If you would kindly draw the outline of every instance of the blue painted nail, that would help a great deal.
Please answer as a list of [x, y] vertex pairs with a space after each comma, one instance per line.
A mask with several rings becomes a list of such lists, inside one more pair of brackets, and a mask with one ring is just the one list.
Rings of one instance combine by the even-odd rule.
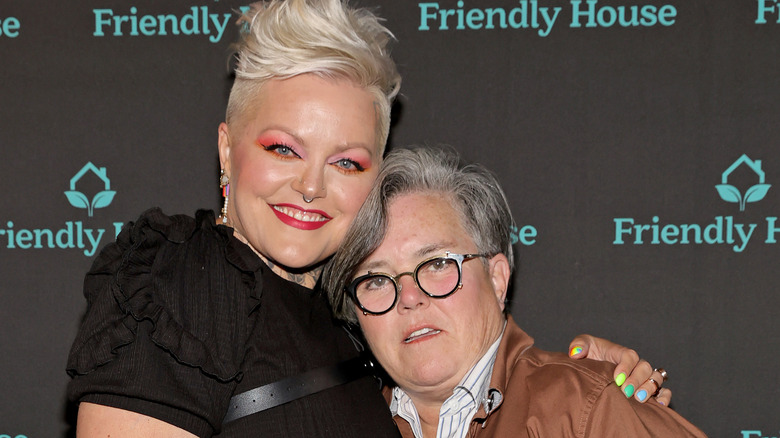
[[637, 399], [641, 402], [645, 401], [645, 400], [647, 396], [647, 392], [644, 390], [639, 390], [636, 395]]

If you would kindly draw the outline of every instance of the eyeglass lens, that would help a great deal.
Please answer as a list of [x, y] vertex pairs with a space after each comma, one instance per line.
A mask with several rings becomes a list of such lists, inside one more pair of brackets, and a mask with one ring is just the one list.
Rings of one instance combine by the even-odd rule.
[[[435, 297], [448, 295], [458, 287], [460, 274], [458, 262], [453, 258], [440, 257], [428, 261], [418, 266], [415, 272], [417, 285], [427, 294]], [[356, 297], [361, 306], [367, 311], [380, 313], [389, 310], [393, 305], [396, 299], [396, 282], [390, 276], [383, 274], [377, 274], [367, 277], [357, 284], [355, 290]]]

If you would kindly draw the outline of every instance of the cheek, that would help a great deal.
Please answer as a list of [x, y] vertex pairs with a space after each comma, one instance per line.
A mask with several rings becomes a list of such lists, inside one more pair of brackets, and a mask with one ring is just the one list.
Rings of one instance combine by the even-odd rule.
[[233, 162], [234, 169], [232, 179], [236, 182], [237, 190], [241, 192], [250, 193], [259, 193], [266, 192], [273, 188], [281, 182], [285, 181], [284, 169], [279, 166], [273, 166], [271, 162], [260, 154], [253, 153], [250, 151], [243, 150], [234, 155]]
[[366, 198], [372, 187], [377, 174], [377, 171], [369, 171], [357, 178], [342, 178], [333, 183], [332, 191], [338, 198], [341, 212], [348, 218], [350, 223], [353, 220]]
[[381, 319], [381, 317], [371, 316], [363, 316], [361, 311], [358, 308], [358, 321], [364, 336], [372, 352], [378, 357], [384, 357], [387, 355], [389, 344], [388, 338], [389, 328]]

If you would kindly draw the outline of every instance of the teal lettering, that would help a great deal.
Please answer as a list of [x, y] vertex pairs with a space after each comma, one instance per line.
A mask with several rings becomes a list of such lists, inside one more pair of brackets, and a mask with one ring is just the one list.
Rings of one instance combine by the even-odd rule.
[[20, 22], [17, 18], [13, 17], [8, 17], [4, 19], [0, 19], [0, 37], [5, 36], [9, 38], [16, 38], [19, 34]]
[[668, 224], [663, 227], [661, 231], [661, 238], [665, 244], [673, 244], [677, 243], [678, 239], [676, 237], [680, 235], [680, 231], [678, 227], [674, 225]]
[[582, 3], [581, 0], [571, 0], [572, 10], [572, 21], [569, 27], [577, 28], [581, 27], [580, 22], [580, 17], [587, 17], [588, 20], [585, 26], [588, 27], [595, 27], [597, 26], [595, 18], [595, 5], [597, 4], [597, 0], [587, 0], [588, 10], [580, 13], [579, 6]]
[[[538, 6], [538, 0], [519, 0], [520, 6], [513, 8], [508, 12], [503, 8], [488, 8], [482, 9], [476, 8], [464, 9], [464, 1], [460, 0], [457, 3], [457, 9], [440, 9], [438, 3], [419, 3], [420, 13], [420, 23], [418, 30], [431, 30], [430, 21], [438, 19], [438, 30], [449, 30], [454, 23], [456, 30], [470, 29], [475, 30], [485, 29], [528, 28], [538, 29], [537, 34], [543, 37], [549, 35], [562, 8], [558, 7], [551, 8]], [[449, 21], [452, 16], [453, 22]]]
[[421, 3], [418, 5], [421, 11], [420, 19], [421, 21], [418, 30], [422, 31], [425, 30], [430, 30], [430, 27], [428, 25], [428, 19], [436, 19], [437, 15], [436, 13], [429, 13], [428, 10], [430, 8], [435, 8], [436, 10], [440, 9], [438, 3]]
[[220, 41], [228, 24], [230, 18], [230, 14], [225, 13], [227, 14], [223, 14], [223, 19], [220, 23], [218, 14], [211, 14], [210, 16], [211, 20], [214, 24], [217, 34], [208, 38], [211, 42], [215, 43]]
[[110, 9], [93, 9], [93, 13], [95, 16], [95, 31], [93, 32], [93, 36], [99, 36], [101, 37], [105, 35], [103, 31], [103, 25], [111, 25], [111, 20], [102, 18], [104, 14], [109, 14], [107, 15], [113, 16], [113, 11]]
[[8, 243], [7, 248], [12, 249], [16, 248], [14, 244], [14, 234], [13, 227], [14, 225], [12, 221], [8, 221], [7, 224], [8, 229], [6, 230], [5, 231], [8, 237]]
[[723, 236], [723, 217], [717, 216], [715, 219], [715, 223], [708, 225], [704, 228], [703, 233], [704, 241], [709, 244], [720, 243], [724, 243]]
[[742, 434], [742, 438], [749, 438], [753, 436], [760, 437], [762, 435], [761, 431], [749, 430], [745, 430], [741, 431]]
[[458, 24], [455, 29], [461, 29], [459, 30], [465, 29], [464, 20], [464, 16], [463, 11], [462, 9], [464, 5], [463, 1], [458, 1], [457, 5], [459, 9], [456, 11], [451, 11], [447, 13], [450, 15], [457, 15], [458, 19]]
[[[517, 7], [512, 9], [509, 15], [509, 24], [512, 28], [516, 29], [521, 28], [527, 28], [528, 26], [526, 8], [526, 3], [521, 1], [521, 7]], [[516, 18], [517, 14], [520, 14], [521, 20], [517, 22]]]
[[[85, 229], [84, 233], [90, 241], [91, 246], [91, 250], [84, 249], [84, 254], [88, 256], [92, 256], [96, 251], [99, 243], [105, 230], [103, 229], [94, 230], [90, 229]], [[93, 236], [93, 231], [97, 231], [97, 237]], [[84, 246], [78, 246], [81, 248]]]
[[123, 222], [114, 222], [113, 224], [115, 229], [114, 238], [116, 238], [119, 234], [121, 231], [124, 224]]
[[35, 243], [34, 248], [43, 248], [41, 243], [43, 235], [48, 237], [47, 242], [47, 248], [54, 248], [53, 240], [54, 240], [53, 232], [48, 229], [34, 229], [35, 239]]
[[[95, 17], [95, 25], [94, 36], [106, 36], [106, 27], [113, 27], [113, 36], [122, 36], [126, 34], [130, 36], [179, 35], [208, 35], [209, 41], [215, 43], [221, 41], [230, 19], [230, 14], [210, 14], [208, 6], [194, 6], [189, 8], [187, 13], [180, 17], [173, 14], [147, 15], [138, 15], [138, 9], [133, 5], [129, 10], [129, 15], [115, 15], [112, 9], [92, 9]], [[244, 13], [250, 10], [250, 6], [244, 6], [239, 9]]]
[[[66, 221], [62, 229], [54, 230], [45, 228], [37, 229], [21, 229], [15, 230], [13, 222], [7, 221], [7, 229], [0, 229], [0, 235], [8, 239], [6, 247], [10, 249], [50, 248], [73, 249], [77, 248], [83, 250], [84, 255], [91, 256], [95, 254], [106, 231], [105, 229], [84, 229], [81, 221]], [[122, 221], [113, 223], [115, 235], [118, 235], [123, 225]]]
[[548, 8], [544, 7], [540, 11], [545, 22], [546, 26], [546, 31], [541, 29], [537, 32], [539, 36], [546, 37], [550, 32], [562, 8], [560, 7], [554, 7], [553, 9], [554, 13], [551, 17], [549, 13]]
[[778, 218], [776, 217], [766, 217], [767, 225], [767, 238], [765, 242], [769, 244], [773, 244], [777, 242], [775, 235], [776, 233], [780, 232], [780, 228], [778, 228], [775, 224]]
[[75, 248], [73, 237], [73, 228], [72, 230], [73, 223], [69, 221], [65, 223], [65, 228], [59, 230], [56, 234], [56, 242], [58, 247], [63, 248]]
[[167, 35], [166, 22], [170, 22], [171, 26], [171, 33], [174, 35], [179, 35], [179, 25], [178, 20], [176, 16], [171, 14], [166, 15], [158, 15], [157, 20], [159, 24], [159, 35]]
[[[483, 11], [478, 9], [471, 9], [468, 13], [467, 17], [468, 27], [471, 29], [481, 29], [482, 27], [481, 21], [485, 20], [485, 15]], [[459, 25], [458, 29], [463, 29]], [[459, 14], [462, 15], [462, 9]], [[463, 4], [459, 1], [459, 5]]]
[[505, 9], [498, 8], [493, 9], [486, 9], [485, 12], [487, 15], [488, 21], [485, 27], [487, 29], [494, 29], [495, 26], [494, 22], [496, 17], [498, 17], [499, 27], [503, 29], [507, 28], [506, 13]]
[[634, 226], [635, 232], [636, 234], [634, 243], [637, 244], [642, 244], [643, 242], [642, 235], [643, 231], [651, 230], [650, 229], [650, 225], [636, 225]]
[[[612, 244], [624, 244], [623, 235], [626, 234], [630, 236], [632, 233], [632, 228], [630, 225], [634, 225], [634, 220], [630, 218], [614, 218], [615, 226], [615, 239]], [[624, 224], [629, 224], [630, 227], [624, 227]]]
[[744, 224], [736, 224], [735, 228], [740, 237], [741, 241], [741, 245], [736, 245], [732, 247], [735, 252], [742, 252], [747, 244], [753, 232], [757, 226], [756, 224], [749, 224], [748, 228], [749, 232], [745, 233]]
[[453, 10], [448, 10], [444, 9], [446, 10], [441, 10], [439, 11], [440, 19], [440, 24], [439, 29], [442, 30], [448, 30], [449, 28], [447, 22], [447, 17], [455, 15], [455, 11]]
[[114, 28], [115, 27], [113, 35], [116, 36], [121, 36], [123, 35], [121, 29], [121, 23], [128, 21], [129, 21], [129, 17], [125, 16], [115, 16], [113, 17], [114, 23]]
[[[148, 15], [144, 15], [141, 19], [139, 23], [140, 30], [142, 34], [146, 36], [151, 36], [156, 34], [157, 28], [157, 21], [154, 16]], [[159, 33], [162, 35], [165, 33], [161, 32]]]
[[672, 5], [665, 5], [660, 8], [658, 14], [658, 21], [661, 25], [666, 26], [670, 26], [674, 24], [676, 20], [677, 12], [676, 8]]
[[84, 248], [85, 247], [83, 239], [82, 230], [82, 222], [80, 221], [76, 221], [78, 222], [75, 222], [76, 229], [74, 234], [76, 238], [76, 247], [80, 248]]
[[[776, 6], [777, 0], [757, 0], [758, 5], [757, 16], [755, 23], [758, 24], [767, 24], [766, 15], [767, 13], [774, 14]], [[780, 14], [778, 14], [778, 23], [780, 23]], [[767, 3], [771, 3], [771, 6], [767, 6]]]
[[[189, 9], [193, 12], [190, 14], [185, 14], [182, 18], [180, 22], [180, 27], [182, 34], [188, 35], [197, 34], [199, 27], [197, 23], [196, 16], [198, 11], [198, 7], [192, 7]], [[188, 22], [192, 24], [188, 27]]]
[[536, 238], [538, 235], [537, 229], [531, 225], [527, 225], [522, 227], [519, 231], [518, 236], [518, 241], [524, 245], [532, 245], [536, 242]]
[[[682, 237], [680, 243], [683, 244], [688, 244], [692, 242], [698, 244], [702, 243], [702, 230], [700, 225], [696, 224], [684, 224], [680, 226], [682, 234]], [[694, 236], [693, 239], [690, 239], [690, 232], [693, 232]]]
[[587, 9], [580, 10], [581, 0], [570, 0], [572, 7], [572, 21], [569, 27], [576, 28], [582, 27], [581, 20], [587, 19], [585, 27], [610, 27], [617, 24], [622, 27], [649, 27], [658, 24], [669, 26], [674, 24], [677, 13], [676, 7], [669, 5], [665, 5], [659, 8], [653, 5], [616, 6], [601, 6], [597, 8], [598, 0], [586, 0]]
[[30, 248], [33, 245], [29, 243], [33, 238], [33, 234], [30, 230], [22, 229], [16, 232], [16, 244], [19, 248], [26, 249]]
[[725, 218], [726, 222], [725, 226], [724, 227], [726, 231], [725, 242], [725, 243], [732, 244], [735, 242], [733, 235], [734, 229], [733, 220], [733, 216], [729, 216]]
[[[616, 23], [617, 19], [617, 13], [615, 9], [607, 6], [608, 7], [603, 7], [598, 10], [597, 14], [597, 18], [598, 24], [602, 27], [610, 27]], [[609, 13], [609, 19], [604, 17]]]
[[210, 34], [210, 31], [208, 25], [210, 18], [211, 18], [208, 13], [208, 7], [204, 6], [200, 6], [201, 14], [201, 25], [203, 32], [204, 35]]
[[652, 219], [653, 224], [654, 225], [650, 226], [652, 230], [652, 237], [651, 244], [660, 244], [660, 232], [658, 223], [659, 221], [659, 217], [657, 216], [653, 216]]
[[128, 17], [128, 21], [129, 20], [131, 24], [131, 28], [130, 35], [133, 36], [137, 36], [139, 35], [138, 30], [138, 25], [137, 18], [135, 15], [137, 12], [137, 8], [133, 6], [133, 7], [130, 8], [130, 13], [134, 15]]
[[639, 20], [639, 24], [649, 27], [655, 25], [658, 20], [656, 13], [656, 8], [651, 5], [646, 5], [641, 8], [641, 19]]

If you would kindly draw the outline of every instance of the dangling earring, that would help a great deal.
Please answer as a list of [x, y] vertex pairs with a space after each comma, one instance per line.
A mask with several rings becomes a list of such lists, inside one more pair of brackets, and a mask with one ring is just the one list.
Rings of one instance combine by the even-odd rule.
[[229, 177], [224, 173], [224, 169], [220, 169], [220, 175], [219, 184], [222, 189], [222, 195], [224, 198], [224, 203], [222, 208], [220, 217], [223, 224], [227, 224], [228, 222], [227, 210], [229, 197]]

